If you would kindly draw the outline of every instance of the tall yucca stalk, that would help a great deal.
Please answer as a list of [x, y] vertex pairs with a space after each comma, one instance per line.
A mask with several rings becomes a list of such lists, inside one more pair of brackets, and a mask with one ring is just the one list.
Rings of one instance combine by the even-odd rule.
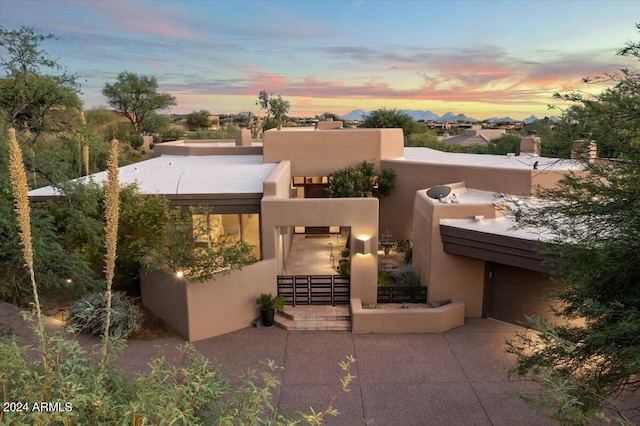
[[82, 151], [83, 162], [85, 170], [85, 175], [89, 175], [90, 174], [89, 167], [89, 146], [85, 144]]
[[110, 153], [108, 161], [107, 180], [105, 191], [105, 214], [106, 218], [105, 233], [105, 244], [106, 248], [105, 259], [105, 269], [107, 292], [106, 317], [104, 334], [105, 342], [109, 335], [109, 331], [111, 314], [112, 285], [113, 281], [116, 257], [118, 227], [119, 207], [118, 157], [118, 142], [114, 139], [111, 143]]
[[[80, 124], [77, 141], [78, 149], [78, 170], [80, 175], [82, 175], [82, 165], [84, 165], [86, 175], [90, 174], [89, 173], [88, 166], [88, 148], [85, 141], [86, 127], [86, 121], [85, 116], [82, 110], [79, 113], [79, 118]], [[83, 159], [81, 164], [80, 159]]]
[[34, 269], [34, 260], [31, 234], [30, 207], [28, 199], [28, 188], [22, 153], [17, 140], [15, 131], [12, 127], [9, 131], [9, 155], [10, 161], [9, 165], [10, 173], [10, 177], [13, 193], [16, 216], [19, 228], [19, 235], [23, 248], [23, 257], [30, 276], [34, 300], [34, 304], [37, 317], [37, 325], [36, 329], [39, 336], [43, 359], [46, 366], [47, 362], [44, 327]]

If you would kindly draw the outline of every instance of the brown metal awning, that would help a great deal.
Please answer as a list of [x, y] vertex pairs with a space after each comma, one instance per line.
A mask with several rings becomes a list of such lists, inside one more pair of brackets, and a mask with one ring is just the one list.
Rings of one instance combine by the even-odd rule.
[[550, 270], [548, 266], [542, 264], [544, 257], [535, 250], [538, 242], [519, 238], [482, 232], [441, 224], [440, 231], [444, 252], [517, 267], [530, 270], [548, 273]]

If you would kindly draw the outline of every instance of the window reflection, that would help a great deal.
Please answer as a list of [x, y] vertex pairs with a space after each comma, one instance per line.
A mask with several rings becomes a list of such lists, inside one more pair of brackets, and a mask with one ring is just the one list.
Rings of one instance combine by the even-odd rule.
[[197, 243], [210, 247], [212, 243], [217, 242], [220, 238], [224, 238], [236, 241], [242, 239], [248, 244], [253, 246], [252, 253], [257, 259], [261, 259], [259, 214], [220, 214], [206, 213], [204, 214], [192, 214], [192, 222], [193, 236]]

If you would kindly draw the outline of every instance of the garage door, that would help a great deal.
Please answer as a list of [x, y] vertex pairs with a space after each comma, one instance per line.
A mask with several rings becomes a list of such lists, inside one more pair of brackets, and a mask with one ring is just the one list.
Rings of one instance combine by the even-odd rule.
[[543, 317], [555, 322], [556, 318], [551, 312], [549, 295], [557, 289], [558, 284], [552, 282], [548, 275], [544, 273], [495, 263], [487, 262], [486, 267], [485, 287], [484, 316], [489, 317], [516, 324], [521, 324], [525, 322], [525, 315]]

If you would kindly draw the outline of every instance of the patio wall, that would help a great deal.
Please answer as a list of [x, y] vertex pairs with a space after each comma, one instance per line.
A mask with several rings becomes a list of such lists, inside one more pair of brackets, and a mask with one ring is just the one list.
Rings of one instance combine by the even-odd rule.
[[361, 300], [357, 298], [351, 298], [352, 328], [352, 333], [440, 333], [464, 325], [465, 307], [463, 302], [455, 300], [448, 304], [437, 308], [421, 309], [364, 309]]
[[276, 266], [274, 260], [264, 260], [225, 275], [217, 274], [216, 279], [200, 283], [178, 278], [171, 271], [155, 271], [143, 277], [141, 285], [143, 304], [171, 326], [190, 342], [201, 340], [248, 327], [259, 314], [256, 298], [262, 293], [276, 293]]

